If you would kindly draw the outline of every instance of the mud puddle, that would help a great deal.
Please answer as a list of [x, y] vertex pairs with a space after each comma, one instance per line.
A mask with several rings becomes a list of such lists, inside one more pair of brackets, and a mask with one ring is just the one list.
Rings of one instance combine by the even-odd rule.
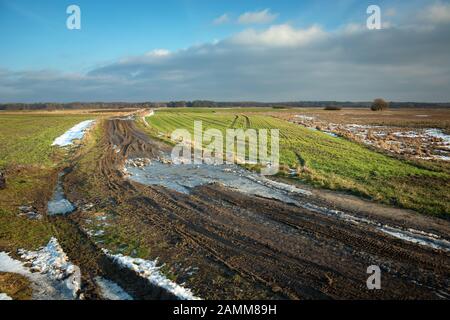
[[219, 183], [229, 188], [234, 189], [243, 193], [281, 201], [287, 203], [297, 205], [297, 201], [288, 196], [288, 193], [309, 194], [309, 192], [305, 190], [279, 182], [272, 181], [262, 176], [250, 172], [236, 165], [176, 164], [163, 163], [158, 161], [154, 161], [149, 164], [140, 167], [130, 166], [126, 166], [126, 170], [131, 180], [147, 185], [159, 185], [182, 193], [189, 194], [193, 188], [204, 185], [215, 183]]
[[193, 188], [208, 184], [217, 183], [242, 193], [280, 201], [287, 204], [293, 205], [354, 224], [362, 224], [395, 238], [408, 242], [444, 251], [450, 252], [450, 242], [433, 234], [411, 229], [407, 230], [397, 227], [387, 225], [348, 213], [316, 205], [309, 191], [301, 189], [291, 185], [274, 181], [249, 171], [236, 165], [178, 164], [164, 163], [157, 160], [137, 166], [128, 164], [124, 169], [130, 179], [145, 185], [159, 185], [182, 193], [189, 194]]

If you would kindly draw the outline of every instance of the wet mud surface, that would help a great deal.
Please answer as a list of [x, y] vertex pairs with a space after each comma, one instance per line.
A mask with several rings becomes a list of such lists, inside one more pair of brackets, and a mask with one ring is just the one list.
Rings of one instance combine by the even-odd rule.
[[[238, 188], [207, 180], [179, 188], [132, 180], [123, 171], [127, 159], [148, 158], [155, 164], [169, 150], [167, 146], [149, 138], [137, 128], [132, 120], [113, 119], [104, 122], [104, 136], [99, 144], [103, 151], [92, 165], [96, 170], [88, 177], [75, 165], [64, 181], [67, 198], [73, 203], [92, 202], [103, 209], [114, 212], [116, 224], [131, 236], [137, 235], [147, 245], [153, 248], [151, 255], [158, 258], [180, 274], [176, 282], [185, 282], [199, 297], [231, 299], [236, 298], [319, 299], [450, 299], [450, 253], [443, 248], [435, 248], [405, 240], [382, 231], [380, 227], [393, 224], [396, 220], [382, 215], [364, 215], [350, 207], [342, 214], [335, 214], [332, 205], [323, 199], [316, 199], [313, 195], [276, 190], [271, 197], [257, 192], [240, 192]], [[103, 276], [118, 283], [131, 296], [144, 299], [171, 298], [153, 288], [133, 274], [120, 270], [101, 251], [100, 246], [81, 231], [81, 224], [85, 214], [78, 210], [67, 217], [51, 217], [60, 228], [74, 228], [81, 239], [59, 239], [67, 254], [81, 269], [88, 297], [97, 298], [98, 293], [93, 278]], [[414, 219], [414, 214], [405, 211], [406, 219], [400, 230], [414, 229], [422, 232], [426, 239], [433, 239], [432, 231], [440, 240], [448, 241], [449, 223], [429, 218]], [[381, 290], [367, 290], [367, 267], [377, 264], [381, 269]], [[87, 198], [84, 189], [95, 188], [101, 196]], [[197, 271], [188, 277], [179, 271], [193, 266]], [[152, 177], [151, 164], [145, 172], [149, 180], [157, 179], [158, 172]], [[277, 191], [290, 200], [273, 196]], [[369, 223], [353, 217], [370, 218]], [[316, 208], [324, 208], [328, 215]]]

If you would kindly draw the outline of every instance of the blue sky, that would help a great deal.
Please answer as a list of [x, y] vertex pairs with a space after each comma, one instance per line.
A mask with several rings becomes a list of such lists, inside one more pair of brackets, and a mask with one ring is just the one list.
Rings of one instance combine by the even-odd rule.
[[[66, 70], [90, 69], [94, 64], [107, 62], [123, 56], [143, 54], [154, 49], [163, 48], [171, 50], [179, 49], [224, 38], [245, 27], [237, 23], [214, 25], [213, 20], [224, 13], [236, 17], [245, 12], [262, 10], [268, 8], [279, 15], [277, 20], [286, 21], [297, 27], [304, 27], [314, 24], [319, 24], [328, 29], [332, 29], [351, 21], [358, 21], [362, 23], [366, 20], [365, 10], [373, 1], [356, 0], [334, 1], [325, 0], [305, 1], [268, 1], [264, 0], [240, 1], [173, 0], [157, 1], [123, 1], [113, 0], [79, 1], [42, 0], [38, 1], [22, 0], [0, 0], [0, 26], [2, 47], [9, 49], [0, 51], [0, 61], [12, 69], [62, 68]], [[67, 16], [66, 9], [69, 4], [76, 4], [80, 6], [82, 14], [82, 31], [72, 31], [65, 27]], [[378, 3], [399, 6], [400, 1], [378, 1]]]
[[[414, 22], [427, 7], [434, 4], [448, 6], [450, 1], [409, 0], [371, 1], [359, 0], [273, 1], [259, 0], [239, 1], [197, 0], [133, 1], [45, 0], [38, 1], [22, 0], [0, 0], [0, 70], [10, 73], [2, 75], [4, 86], [4, 99], [28, 100], [34, 98], [31, 92], [26, 98], [14, 95], [10, 78], [17, 78], [17, 72], [50, 71], [62, 74], [77, 74], [81, 77], [91, 74], [99, 74], [98, 69], [116, 65], [125, 59], [137, 59], [156, 49], [164, 49], [177, 54], [178, 64], [182, 50], [191, 52], [196, 48], [217, 43], [219, 48], [241, 33], [252, 30], [256, 36], [275, 26], [289, 26], [288, 33], [294, 33], [316, 26], [324, 33], [332, 34], [350, 25], [364, 25], [367, 17], [366, 9], [369, 4], [378, 4], [385, 14], [384, 19], [398, 29]], [[82, 30], [69, 30], [65, 27], [67, 16], [66, 9], [71, 3], [81, 7]], [[246, 13], [256, 13], [267, 9], [272, 18], [262, 23], [239, 23], [239, 17]], [[193, 87], [175, 98], [194, 98], [202, 93], [199, 87]], [[240, 94], [230, 98], [259, 98], [258, 90], [267, 90], [263, 87], [251, 89], [255, 92], [247, 96]], [[297, 96], [293, 93], [286, 94], [286, 99], [315, 97], [307, 92]], [[85, 100], [107, 97], [106, 91], [96, 96], [92, 91], [89, 95], [83, 95]], [[73, 95], [58, 91], [58, 99], [65, 100], [72, 99]], [[142, 71], [154, 62], [145, 61], [141, 69], [132, 73], [151, 74]], [[282, 37], [286, 29], [274, 28], [275, 37]], [[215, 19], [224, 15], [229, 19], [224, 23], [214, 23]], [[226, 98], [226, 94], [204, 95], [210, 98]], [[227, 50], [238, 52], [243, 48], [227, 46]], [[166, 93], [154, 99], [168, 98], [171, 93]], [[146, 95], [136, 94], [135, 99], [145, 99]], [[52, 100], [52, 92], [48, 92], [48, 100]], [[147, 79], [146, 86], [156, 79]], [[265, 94], [259, 99], [270, 100]], [[351, 100], [352, 91], [345, 94]], [[406, 99], [405, 93], [397, 98]], [[177, 71], [184, 69], [177, 64]], [[39, 95], [35, 95], [36, 99], [44, 99]], [[170, 71], [175, 71], [173, 66], [169, 66]], [[274, 99], [283, 98], [274, 94]], [[332, 92], [326, 97], [333, 98]], [[150, 93], [148, 99], [154, 98]], [[128, 98], [118, 96], [114, 98]]]

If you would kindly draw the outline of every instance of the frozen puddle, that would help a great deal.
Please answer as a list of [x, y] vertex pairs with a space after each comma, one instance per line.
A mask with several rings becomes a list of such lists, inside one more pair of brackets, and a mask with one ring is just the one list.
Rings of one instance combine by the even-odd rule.
[[159, 185], [183, 193], [189, 193], [194, 187], [215, 183], [219, 183], [225, 186], [239, 191], [244, 193], [278, 200], [287, 203], [295, 204], [298, 203], [287, 195], [290, 193], [309, 195], [311, 192], [286, 184], [273, 181], [262, 176], [250, 172], [236, 165], [178, 164], [170, 164], [154, 161], [149, 164], [141, 167], [127, 166], [126, 170], [131, 180], [148, 185]]
[[19, 250], [19, 254], [26, 263], [11, 258], [8, 253], [0, 252], [0, 272], [16, 273], [25, 276], [31, 282], [32, 294], [32, 298], [36, 300], [68, 300], [77, 299], [79, 294], [81, 279], [80, 269], [75, 265], [71, 263], [59, 244], [56, 238], [52, 238], [46, 246], [36, 251]]
[[185, 288], [172, 281], [164, 276], [160, 271], [160, 267], [157, 266], [157, 260], [146, 260], [138, 258], [134, 258], [120, 254], [115, 254], [117, 255], [110, 254], [107, 250], [103, 249], [104, 253], [114, 260], [114, 262], [123, 267], [134, 271], [142, 277], [147, 279], [152, 285], [163, 288], [177, 297], [181, 300], [201, 300], [193, 294], [190, 289]]
[[63, 147], [68, 146], [73, 144], [73, 140], [79, 140], [83, 138], [86, 131], [92, 126], [95, 121], [96, 120], [88, 120], [81, 122], [71, 128], [62, 135], [56, 138], [52, 144], [52, 146], [58, 146]]
[[100, 289], [102, 297], [105, 299], [110, 300], [133, 300], [133, 298], [127, 293], [117, 284], [114, 282], [104, 278], [100, 277], [96, 277], [95, 280], [96, 283]]
[[47, 213], [50, 215], [64, 215], [73, 212], [75, 209], [71, 202], [66, 199], [65, 196], [61, 180], [65, 173], [59, 173], [57, 184], [54, 191], [52, 198], [47, 205]]

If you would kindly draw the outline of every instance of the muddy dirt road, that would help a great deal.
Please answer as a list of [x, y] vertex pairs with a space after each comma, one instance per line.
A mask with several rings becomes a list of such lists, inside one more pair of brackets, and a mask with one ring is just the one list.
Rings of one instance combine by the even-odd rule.
[[[169, 148], [162, 143], [152, 140], [137, 128], [133, 120], [111, 119], [101, 124], [104, 135], [98, 145], [100, 151], [90, 172], [75, 163], [65, 180], [66, 196], [74, 203], [94, 202], [98, 210], [108, 211], [114, 215], [116, 227], [152, 248], [151, 255], [159, 258], [176, 277], [176, 282], [182, 282], [201, 298], [362, 299], [450, 299], [450, 253], [447, 248], [450, 226], [448, 222], [425, 217], [415, 219], [414, 213], [402, 212], [408, 217], [403, 224], [384, 215], [368, 214], [348, 208], [344, 211], [333, 211], [332, 204], [308, 194], [286, 193], [296, 204], [241, 193], [217, 183], [194, 187], [189, 194], [177, 192], [160, 186], [136, 183], [126, 177], [123, 172], [126, 159], [148, 158], [155, 162]], [[92, 264], [85, 268], [86, 278], [100, 272], [105, 263], [82, 262], [81, 251], [69, 248], [76, 245], [66, 242], [68, 256], [83, 269], [83, 265]], [[141, 298], [151, 298], [155, 295], [145, 295], [146, 287], [132, 288], [138, 282], [121, 279], [121, 274], [109, 266], [108, 275]], [[367, 290], [367, 268], [374, 264], [381, 268], [381, 290]], [[89, 213], [78, 211], [68, 217], [78, 230]], [[95, 195], [86, 191], [95, 188]], [[439, 240], [429, 233], [439, 236]], [[84, 243], [91, 241], [85, 237]]]

